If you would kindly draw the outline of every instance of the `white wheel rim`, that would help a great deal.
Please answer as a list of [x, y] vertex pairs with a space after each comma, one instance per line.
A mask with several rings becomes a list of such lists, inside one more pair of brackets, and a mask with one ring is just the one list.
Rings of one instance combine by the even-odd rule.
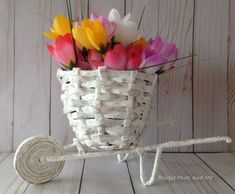
[[64, 149], [62, 145], [55, 139], [51, 137], [45, 136], [38, 136], [32, 137], [27, 139], [21, 143], [16, 152], [14, 160], [14, 166], [18, 175], [28, 183], [38, 184], [47, 182], [57, 177], [63, 168], [64, 164], [64, 161], [57, 162], [53, 162], [41, 161], [42, 157], [48, 156], [59, 155], [64, 155]]

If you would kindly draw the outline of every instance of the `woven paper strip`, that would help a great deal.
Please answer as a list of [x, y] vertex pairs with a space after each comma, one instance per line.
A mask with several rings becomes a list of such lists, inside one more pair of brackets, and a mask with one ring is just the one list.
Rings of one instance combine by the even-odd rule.
[[123, 71], [109, 70], [104, 67], [101, 67], [96, 70], [90, 71], [81, 70], [75, 67], [72, 71], [64, 71], [58, 68], [57, 76], [62, 86], [62, 93], [61, 97], [64, 107], [64, 112], [69, 120], [70, 125], [75, 133], [80, 143], [94, 149], [108, 150], [133, 148], [137, 146], [146, 124], [151, 103], [151, 99], [154, 87], [155, 87], [157, 76], [136, 71]]

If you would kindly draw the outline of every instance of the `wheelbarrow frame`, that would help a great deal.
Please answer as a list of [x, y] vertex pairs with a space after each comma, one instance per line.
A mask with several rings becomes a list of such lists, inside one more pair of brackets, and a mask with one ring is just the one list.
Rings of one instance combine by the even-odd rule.
[[[186, 146], [209, 143], [222, 142], [231, 143], [232, 141], [230, 137], [224, 136], [220, 136], [204, 138], [196, 139], [191, 139], [183, 141], [171, 141], [163, 143], [153, 145], [143, 146], [145, 147], [138, 146], [132, 149], [120, 150], [105, 151], [87, 152], [81, 151], [79, 146], [79, 141], [75, 138], [72, 140], [75, 141], [71, 144], [63, 146], [61, 145], [64, 150], [67, 150], [73, 147], [77, 147], [77, 153], [70, 154], [66, 154], [58, 155], [59, 154], [52, 155], [48, 155], [46, 152], [45, 155], [36, 156], [38, 159], [38, 161], [34, 161], [42, 165], [42, 169], [48, 166], [48, 163], [52, 164], [53, 163], [60, 167], [53, 170], [53, 174], [48, 168], [48, 176], [44, 179], [40, 179], [40, 173], [33, 176], [36, 177], [30, 177], [25, 175], [25, 171], [31, 171], [32, 166], [29, 167], [24, 164], [31, 163], [33, 161], [27, 162], [31, 153], [32, 155], [32, 151], [27, 154], [27, 150], [24, 149], [27, 144], [32, 144], [32, 141], [36, 140], [40, 147], [40, 137], [43, 139], [48, 138], [53, 145], [54, 142], [56, 146], [59, 142], [54, 139], [51, 139], [51, 137], [41, 136], [37, 136], [34, 138], [30, 138], [26, 140], [19, 146], [15, 155], [14, 162], [14, 166], [19, 176], [27, 182], [36, 184], [48, 182], [58, 176], [61, 171], [66, 160], [76, 160], [115, 155], [117, 155], [118, 161], [122, 162], [126, 161], [129, 155], [134, 153], [138, 154], [139, 158], [140, 166], [140, 180], [144, 186], [151, 185], [154, 183], [158, 170], [162, 152], [167, 148], [181, 147]], [[155, 158], [150, 178], [146, 180], [145, 175], [145, 171], [143, 166], [144, 160], [144, 152], [156, 152]], [[23, 154], [26, 154], [26, 157], [19, 157]], [[42, 140], [41, 144], [45, 144]], [[25, 170], [21, 168], [25, 168]], [[44, 170], [44, 174], [46, 173]], [[33, 151], [36, 152], [36, 150]]]
[[[142, 183], [144, 186], [153, 184], [157, 173], [161, 156], [162, 153], [164, 149], [169, 148], [188, 146], [192, 145], [210, 143], [220, 142], [224, 141], [227, 143], [231, 143], [231, 138], [230, 138], [226, 136], [216, 136], [218, 137], [213, 137], [197, 139], [191, 139], [183, 141], [171, 141], [164, 143], [146, 146], [144, 147], [137, 147], [133, 149], [125, 150], [120, 150], [107, 152], [96, 152], [82, 153], [72, 154], [60, 156], [50, 156], [42, 158], [48, 162], [51, 162], [69, 160], [73, 160], [86, 159], [90, 158], [106, 156], [117, 155], [119, 162], [123, 162], [128, 158], [129, 154], [136, 153], [139, 155], [140, 167], [140, 179]], [[156, 153], [153, 167], [152, 171], [151, 176], [147, 182], [144, 177], [143, 159], [144, 161], [143, 154], [143, 153], [147, 152], [151, 152], [152, 151], [156, 151]], [[64, 147], [66, 148], [75, 146], [77, 145], [72, 144], [70, 145]], [[124, 157], [120, 156], [124, 154]]]

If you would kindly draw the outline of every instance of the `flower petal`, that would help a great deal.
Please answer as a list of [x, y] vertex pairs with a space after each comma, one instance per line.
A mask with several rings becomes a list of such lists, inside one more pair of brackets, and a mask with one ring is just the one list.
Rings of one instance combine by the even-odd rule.
[[130, 21], [126, 21], [128, 22], [124, 22], [120, 24], [118, 24], [117, 29], [115, 33], [116, 40], [121, 42], [122, 44], [126, 46], [127, 45], [133, 42], [138, 39], [138, 29], [137, 25], [134, 22]]
[[48, 50], [51, 55], [54, 55], [54, 47], [51, 45], [47, 45]]
[[120, 44], [116, 44], [113, 49], [114, 50], [109, 50], [106, 54], [104, 58], [104, 65], [109, 68], [112, 69], [121, 70], [126, 69], [126, 52], [124, 47]]
[[67, 34], [63, 36], [59, 36], [52, 44], [47, 46], [49, 51], [55, 60], [57, 60], [57, 61], [65, 66], [68, 66], [72, 63], [70, 62], [75, 63], [75, 56], [74, 49], [73, 45], [72, 38], [71, 34]]
[[75, 63], [75, 56], [74, 49], [73, 45], [72, 38], [71, 34], [66, 34], [68, 35], [58, 37], [55, 42], [55, 55], [58, 61], [65, 65], [69, 65], [71, 61], [74, 63]]
[[93, 47], [89, 41], [87, 35], [86, 36], [86, 32], [81, 26], [78, 26], [74, 27], [72, 31], [74, 39], [82, 46], [88, 49], [94, 48]]
[[90, 20], [91, 18], [93, 20], [98, 18], [98, 16], [96, 12], [91, 12], [90, 16]]
[[59, 35], [64, 35], [68, 33], [71, 33], [70, 24], [69, 19], [63, 16], [63, 15], [60, 15], [56, 16], [53, 23], [54, 29]]
[[176, 58], [178, 55], [178, 49], [177, 49], [175, 44], [173, 43], [164, 43], [166, 44], [162, 47], [161, 54], [167, 58]]
[[90, 50], [88, 56], [88, 61], [92, 67], [92, 69], [97, 69], [97, 67], [102, 66], [104, 65], [103, 58], [101, 54], [94, 50]]
[[53, 32], [44, 32], [43, 35], [48, 38], [54, 40], [58, 37], [58, 34]]
[[104, 25], [106, 34], [107, 34], [108, 40], [110, 40], [113, 36], [115, 32], [117, 27], [116, 23], [111, 21], [111, 22], [105, 17], [104, 16], [100, 16], [99, 19], [100, 22]]
[[113, 8], [110, 12], [108, 18], [110, 21], [113, 21], [118, 23], [121, 22], [121, 17], [117, 9]]
[[127, 15], [123, 17], [122, 21], [125, 22], [129, 20], [130, 20], [131, 16], [131, 13], [127, 14]]
[[147, 44], [146, 40], [142, 37], [140, 38], [133, 43], [136, 45], [141, 45], [143, 48], [147, 46]]
[[93, 28], [94, 33], [95, 31], [96, 36], [96, 38], [95, 36], [97, 42], [99, 42], [99, 44], [103, 44], [105, 47], [107, 43], [107, 37], [105, 29], [102, 23], [97, 19], [94, 21]]
[[93, 47], [97, 50], [100, 51], [100, 47], [98, 46], [101, 46], [97, 44], [96, 38], [90, 28], [87, 28], [86, 30], [86, 34], [89, 41], [89, 42], [92, 46]]
[[107, 38], [106, 33], [104, 27], [101, 22], [97, 19], [93, 21], [92, 26], [91, 25], [89, 29], [88, 27], [84, 30], [86, 30], [87, 37], [90, 43], [96, 50], [100, 51], [100, 48], [102, 44], [105, 47], [107, 44]]
[[141, 63], [142, 66], [147, 67], [154, 65], [157, 65], [155, 66], [150, 68], [146, 68], [145, 71], [147, 73], [154, 73], [158, 71], [158, 70], [162, 68], [163, 65], [160, 65], [165, 62], [166, 62], [166, 59], [160, 55], [156, 54], [149, 58], [144, 61], [145, 64], [143, 66]]
[[78, 64], [80, 69], [83, 70], [91, 70], [92, 69], [91, 65], [87, 62], [83, 61], [80, 61], [79, 64]]

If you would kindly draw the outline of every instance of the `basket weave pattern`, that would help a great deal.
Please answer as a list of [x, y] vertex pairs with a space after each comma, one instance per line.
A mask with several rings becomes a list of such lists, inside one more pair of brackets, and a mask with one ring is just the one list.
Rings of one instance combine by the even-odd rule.
[[125, 149], [136, 147], [139, 143], [139, 139], [143, 132], [146, 122], [151, 104], [151, 98], [155, 84], [157, 79], [157, 75], [152, 75], [136, 71], [123, 71], [109, 70], [104, 67], [101, 67], [96, 70], [90, 71], [81, 70], [78, 68], [74, 68], [70, 71], [64, 71], [58, 68], [57, 75], [58, 79], [62, 85], [62, 93], [61, 97], [64, 107], [63, 112], [67, 115], [70, 125], [73, 129], [80, 144], [85, 145], [91, 148], [104, 150]]

